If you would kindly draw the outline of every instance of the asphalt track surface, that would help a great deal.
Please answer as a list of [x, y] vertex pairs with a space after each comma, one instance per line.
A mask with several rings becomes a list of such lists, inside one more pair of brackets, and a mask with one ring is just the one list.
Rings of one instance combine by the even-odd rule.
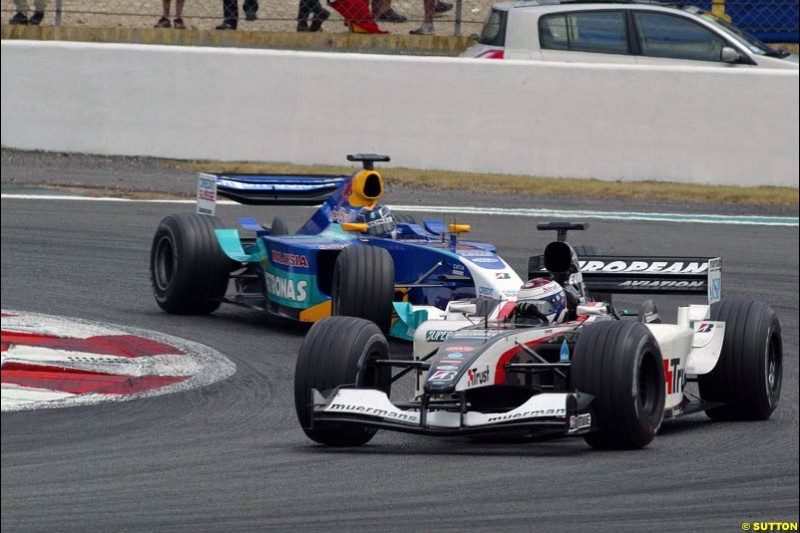
[[[312, 444], [303, 434], [294, 415], [292, 384], [295, 356], [307, 328], [229, 306], [208, 317], [181, 317], [162, 314], [151, 297], [147, 265], [150, 240], [160, 217], [189, 206], [29, 200], [2, 200], [2, 307], [143, 327], [203, 343], [222, 351], [238, 365], [234, 377], [203, 389], [125, 403], [6, 414], [2, 416], [2, 527], [3, 531], [287, 531], [738, 531], [743, 521], [798, 521], [798, 228], [593, 221], [590, 231], [573, 239], [576, 244], [593, 244], [612, 254], [722, 255], [725, 299], [765, 299], [782, 319], [785, 348], [784, 384], [780, 406], [769, 421], [753, 423], [716, 423], [699, 414], [667, 423], [650, 447], [636, 452], [596, 452], [579, 439], [532, 442], [477, 442], [458, 438], [438, 439], [381, 432], [369, 445], [356, 449], [330, 449]], [[503, 256], [523, 273], [528, 254], [541, 250], [549, 236], [535, 232], [532, 219], [473, 216], [473, 237], [496, 243]], [[279, 210], [294, 229], [311, 213], [306, 209], [256, 209], [223, 205], [220, 215], [227, 224], [246, 214], [267, 221]], [[677, 299], [658, 299], [664, 315], [673, 317]], [[3, 181], [14, 170], [4, 162]], [[409, 347], [395, 343], [397, 353], [406, 353]], [[87, 158], [86, 174], [93, 172], [92, 160]]]

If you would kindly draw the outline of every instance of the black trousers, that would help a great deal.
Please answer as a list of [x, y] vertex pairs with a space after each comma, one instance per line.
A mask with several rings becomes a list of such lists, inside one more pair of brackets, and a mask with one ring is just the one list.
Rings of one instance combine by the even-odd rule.
[[298, 17], [297, 17], [299, 21], [306, 20], [311, 14], [316, 15], [320, 13], [324, 10], [319, 0], [299, 0]]
[[[238, 0], [223, 0], [223, 16], [226, 21], [236, 24], [238, 20]], [[244, 0], [242, 8], [245, 14], [251, 13], [255, 14], [258, 10], [259, 6], [257, 0]]]

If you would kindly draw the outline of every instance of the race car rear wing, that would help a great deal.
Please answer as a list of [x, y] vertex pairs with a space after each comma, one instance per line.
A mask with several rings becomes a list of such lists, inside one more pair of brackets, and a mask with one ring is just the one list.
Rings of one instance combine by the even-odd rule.
[[720, 301], [721, 292], [721, 258], [685, 257], [662, 257], [616, 256], [597, 255], [579, 257], [580, 273], [585, 284], [590, 293], [675, 294], [707, 294], [709, 304]]
[[197, 203], [197, 213], [210, 215], [214, 214], [217, 197], [227, 198], [241, 204], [252, 205], [284, 205], [299, 206], [320, 205], [340, 187], [350, 176], [326, 175], [262, 174], [231, 174], [199, 173], [198, 178]]

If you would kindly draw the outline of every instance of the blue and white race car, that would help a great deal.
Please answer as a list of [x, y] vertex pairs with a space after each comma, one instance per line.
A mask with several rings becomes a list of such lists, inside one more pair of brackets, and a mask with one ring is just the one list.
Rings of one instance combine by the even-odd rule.
[[[548, 436], [582, 436], [591, 447], [602, 449], [635, 449], [649, 445], [665, 420], [703, 411], [714, 420], [767, 420], [778, 406], [783, 378], [783, 344], [781, 324], [776, 312], [767, 303], [755, 301], [721, 301], [721, 257], [586, 256], [581, 260], [569, 244], [560, 239], [547, 245], [531, 280], [522, 287], [515, 302], [493, 301], [451, 302], [444, 317], [421, 323], [415, 332], [413, 358], [391, 356], [389, 344], [375, 325], [355, 317], [328, 317], [311, 327], [298, 353], [294, 380], [296, 414], [305, 434], [315, 442], [332, 446], [359, 446], [368, 442], [379, 429], [434, 436], [483, 435]], [[609, 301], [596, 301], [588, 297], [595, 293], [706, 295], [705, 304], [680, 303], [675, 323], [663, 323], [653, 300], [645, 300], [637, 313], [618, 312]], [[408, 375], [415, 385], [413, 395], [392, 393], [393, 385]], [[586, 224], [555, 223], [541, 229], [582, 229]], [[686, 390], [686, 382], [697, 383], [697, 390]]]
[[[374, 168], [375, 161], [389, 161], [389, 156], [362, 154], [348, 156], [348, 160], [362, 162], [363, 168], [350, 176], [200, 174], [197, 212], [167, 215], [159, 225], [152, 243], [150, 262], [152, 284], [157, 305], [169, 313], [208, 314], [225, 302], [304, 322], [313, 322], [331, 315], [355, 316], [371, 320], [393, 336], [410, 340], [417, 325], [442, 312], [451, 300], [478, 297], [513, 299], [523, 282], [489, 243], [463, 240], [459, 237], [471, 227], [428, 220], [419, 225], [410, 216], [394, 215], [378, 202], [384, 193], [383, 178]], [[214, 215], [217, 196], [252, 205], [322, 205], [296, 233], [291, 235], [282, 219], [276, 217], [269, 227], [249, 218], [238, 219], [239, 228], [226, 229]]]

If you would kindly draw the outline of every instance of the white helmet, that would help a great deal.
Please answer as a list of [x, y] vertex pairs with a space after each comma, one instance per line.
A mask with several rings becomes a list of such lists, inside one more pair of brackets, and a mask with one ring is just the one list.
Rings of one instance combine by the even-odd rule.
[[542, 278], [536, 278], [525, 283], [519, 292], [516, 307], [523, 315], [535, 315], [545, 319], [550, 323], [558, 323], [564, 320], [567, 310], [567, 301], [565, 291], [557, 282]]

